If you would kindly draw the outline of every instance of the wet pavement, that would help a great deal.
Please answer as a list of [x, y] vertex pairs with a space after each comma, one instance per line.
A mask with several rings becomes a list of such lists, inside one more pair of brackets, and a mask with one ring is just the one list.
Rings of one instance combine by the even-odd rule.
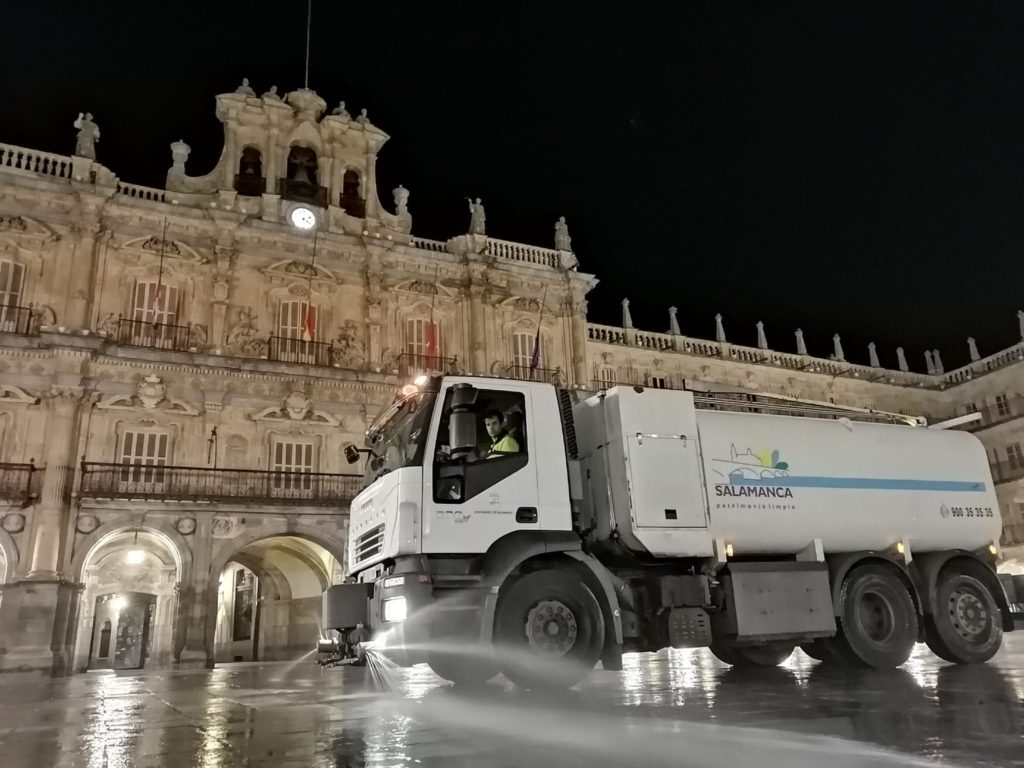
[[903, 669], [888, 673], [828, 670], [798, 652], [780, 668], [753, 672], [725, 667], [703, 650], [628, 656], [622, 673], [596, 671], [576, 690], [554, 696], [520, 692], [499, 678], [481, 691], [462, 691], [438, 679], [425, 667], [399, 671], [391, 677], [393, 690], [378, 690], [366, 668], [321, 670], [311, 663], [228, 665], [212, 670], [123, 674], [97, 673], [50, 681], [0, 680], [0, 767], [9, 768], [160, 766], [165, 768], [239, 766], [395, 766], [595, 768], [633, 766], [784, 766], [983, 765], [1024, 766], [1024, 635], [1010, 636], [994, 662], [979, 667], [958, 667], [939, 662], [922, 646]]

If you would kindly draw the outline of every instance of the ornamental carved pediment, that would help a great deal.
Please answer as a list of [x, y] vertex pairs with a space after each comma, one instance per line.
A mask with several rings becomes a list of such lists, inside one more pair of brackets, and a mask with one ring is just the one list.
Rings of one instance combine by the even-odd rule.
[[418, 279], [416, 280], [408, 280], [399, 282], [394, 285], [395, 289], [419, 295], [432, 296], [436, 296], [444, 298], [452, 298], [458, 295], [458, 291], [432, 280]]
[[263, 409], [251, 416], [253, 421], [278, 422], [298, 421], [335, 427], [339, 427], [341, 423], [338, 418], [324, 411], [316, 409], [311, 401], [303, 392], [296, 390], [285, 397], [280, 406], [274, 406]]
[[39, 397], [31, 395], [18, 387], [0, 384], [0, 404], [18, 404], [31, 405], [39, 403], [40, 399]]
[[189, 245], [181, 241], [167, 239], [163, 239], [158, 235], [151, 236], [135, 238], [127, 241], [118, 246], [122, 250], [134, 250], [159, 256], [170, 259], [178, 259], [204, 265], [210, 261]]
[[167, 390], [161, 379], [155, 374], [151, 374], [138, 383], [135, 395], [116, 394], [102, 399], [96, 404], [96, 408], [103, 410], [126, 411], [139, 409], [150, 410], [159, 410], [191, 416], [197, 416], [201, 411], [194, 406], [182, 400], [167, 396]]
[[339, 282], [333, 272], [322, 266], [309, 261], [293, 259], [286, 259], [277, 262], [262, 270], [264, 275], [283, 277], [294, 279], [296, 276], [308, 279], [326, 280], [332, 282]]
[[57, 232], [47, 225], [33, 218], [21, 215], [14, 215], [4, 216], [0, 215], [0, 232], [8, 232], [17, 235], [24, 235], [45, 240], [57, 240], [61, 237]]

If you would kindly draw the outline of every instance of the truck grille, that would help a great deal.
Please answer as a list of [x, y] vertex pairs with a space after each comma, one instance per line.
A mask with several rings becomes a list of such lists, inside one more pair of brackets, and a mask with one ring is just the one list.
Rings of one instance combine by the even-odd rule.
[[357, 539], [354, 556], [355, 563], [359, 563], [381, 553], [384, 539], [384, 524], [381, 523], [363, 534]]

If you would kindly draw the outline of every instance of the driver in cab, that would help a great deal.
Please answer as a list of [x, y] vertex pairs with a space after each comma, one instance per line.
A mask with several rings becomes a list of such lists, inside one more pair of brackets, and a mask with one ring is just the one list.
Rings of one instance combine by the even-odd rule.
[[490, 439], [491, 443], [487, 451], [486, 458], [490, 459], [503, 455], [518, 453], [520, 448], [516, 439], [503, 425], [503, 416], [499, 411], [495, 410], [490, 412], [485, 416], [484, 425]]

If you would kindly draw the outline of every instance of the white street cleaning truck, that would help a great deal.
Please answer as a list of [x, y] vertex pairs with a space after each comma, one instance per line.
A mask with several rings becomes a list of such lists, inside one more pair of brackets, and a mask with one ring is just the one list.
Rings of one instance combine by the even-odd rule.
[[572, 685], [600, 661], [605, 669], [621, 669], [622, 653], [707, 645], [726, 664], [754, 666], [779, 664], [798, 646], [824, 663], [887, 668], [905, 663], [917, 641], [952, 663], [985, 662], [999, 649], [1003, 632], [1014, 628], [1016, 598], [1003, 588], [995, 570], [1001, 521], [985, 449], [969, 432], [927, 427], [922, 419], [766, 395], [617, 386], [595, 393], [561, 389], [545, 383], [464, 376], [419, 377], [367, 432], [365, 487], [351, 505], [347, 581], [324, 592], [321, 664], [357, 662], [369, 646], [404, 666], [426, 661], [439, 676], [460, 683], [482, 682], [501, 672], [523, 688]]

